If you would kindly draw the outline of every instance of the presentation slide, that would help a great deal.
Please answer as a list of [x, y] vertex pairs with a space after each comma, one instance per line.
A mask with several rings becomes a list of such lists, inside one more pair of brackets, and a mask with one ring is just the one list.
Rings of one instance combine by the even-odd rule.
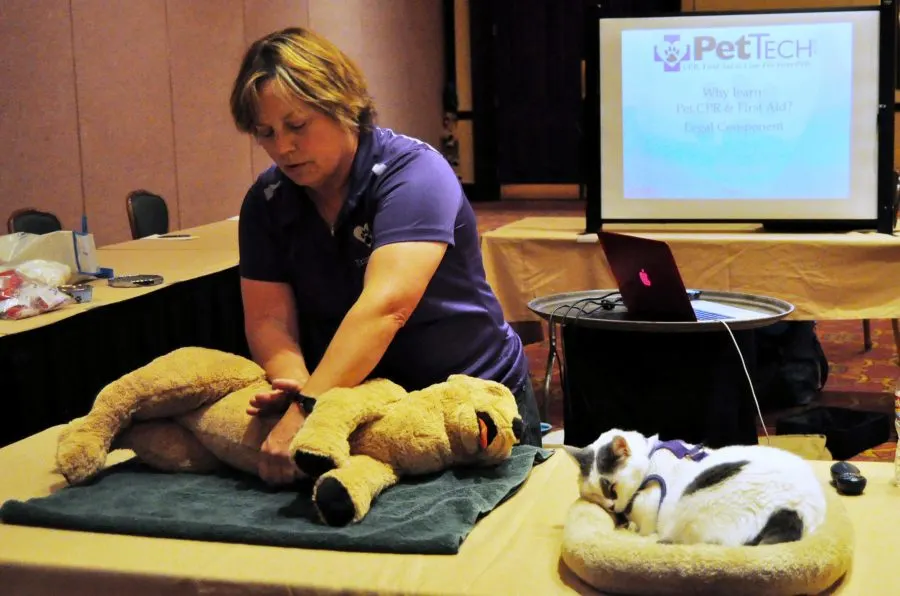
[[601, 20], [601, 199], [604, 218], [669, 219], [875, 219], [877, 203], [878, 11], [723, 15]]

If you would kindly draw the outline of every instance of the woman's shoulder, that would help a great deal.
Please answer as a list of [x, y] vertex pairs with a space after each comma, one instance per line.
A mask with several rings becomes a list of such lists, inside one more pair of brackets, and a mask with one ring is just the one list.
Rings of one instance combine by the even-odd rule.
[[295, 216], [300, 204], [297, 198], [297, 193], [302, 191], [288, 179], [274, 165], [258, 175], [256, 180], [250, 187], [241, 204], [241, 218], [269, 220], [281, 220]]
[[450, 165], [442, 155], [428, 143], [417, 138], [398, 133], [390, 129], [384, 128], [377, 128], [373, 131], [378, 145], [377, 157], [372, 171], [378, 176], [402, 174], [404, 177], [421, 175], [430, 179], [443, 174], [456, 181], [456, 177]]
[[418, 153], [440, 155], [435, 148], [428, 143], [418, 138], [400, 133], [388, 128], [380, 128], [376, 127], [373, 131], [373, 135], [377, 144], [379, 150], [377, 152], [378, 156], [382, 161], [386, 162], [399, 157], [418, 154]]
[[296, 198], [297, 193], [302, 191], [283, 174], [277, 166], [273, 165], [258, 175], [256, 179], [247, 192], [244, 200], [244, 204], [251, 203], [264, 205], [276, 206], [284, 202], [285, 197], [291, 199]]
[[247, 193], [247, 199], [271, 200], [278, 192], [281, 187], [285, 185], [279, 169], [274, 164], [259, 174]]

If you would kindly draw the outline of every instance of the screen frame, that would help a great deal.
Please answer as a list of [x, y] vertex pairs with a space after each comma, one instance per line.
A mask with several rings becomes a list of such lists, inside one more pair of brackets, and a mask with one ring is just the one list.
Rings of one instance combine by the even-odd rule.
[[[758, 223], [773, 231], [820, 231], [866, 229], [874, 229], [881, 233], [892, 234], [896, 223], [895, 198], [897, 194], [897, 185], [894, 173], [894, 119], [898, 61], [897, 46], [898, 13], [897, 2], [882, 0], [878, 5], [835, 7], [814, 7], [798, 9], [771, 9], [660, 13], [641, 13], [631, 5], [629, 9], [611, 9], [592, 3], [586, 5], [584, 37], [585, 88], [582, 118], [584, 134], [583, 182], [585, 189], [585, 233], [597, 232], [605, 223]], [[601, 173], [600, 124], [600, 20], [620, 18], [689, 17], [732, 15], [789, 14], [836, 12], [874, 12], [879, 12], [879, 69], [877, 135], [877, 219], [777, 219], [743, 218], [739, 219], [603, 218], [600, 193]]]

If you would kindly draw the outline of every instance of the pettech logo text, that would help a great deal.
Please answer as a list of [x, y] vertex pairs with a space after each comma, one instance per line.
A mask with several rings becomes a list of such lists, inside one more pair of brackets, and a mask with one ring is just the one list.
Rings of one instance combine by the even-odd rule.
[[654, 46], [654, 61], [663, 63], [664, 72], [680, 72], [684, 66], [686, 70], [704, 69], [711, 66], [726, 63], [770, 62], [795, 63], [811, 59], [814, 55], [814, 44], [812, 39], [778, 38], [769, 33], [744, 33], [737, 38], [708, 35], [697, 35], [683, 42], [680, 34], [667, 34], [663, 36], [663, 43]]

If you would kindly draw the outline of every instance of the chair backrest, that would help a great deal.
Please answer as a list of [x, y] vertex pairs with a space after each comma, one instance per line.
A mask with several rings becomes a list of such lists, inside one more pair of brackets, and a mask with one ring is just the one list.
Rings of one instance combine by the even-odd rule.
[[126, 205], [132, 238], [137, 239], [156, 234], [166, 234], [169, 230], [169, 219], [168, 210], [165, 200], [160, 196], [147, 190], [139, 189], [128, 194], [126, 201]]
[[25, 208], [14, 211], [9, 217], [7, 223], [8, 233], [22, 232], [36, 234], [44, 234], [56, 231], [62, 230], [62, 224], [56, 215], [30, 208]]

